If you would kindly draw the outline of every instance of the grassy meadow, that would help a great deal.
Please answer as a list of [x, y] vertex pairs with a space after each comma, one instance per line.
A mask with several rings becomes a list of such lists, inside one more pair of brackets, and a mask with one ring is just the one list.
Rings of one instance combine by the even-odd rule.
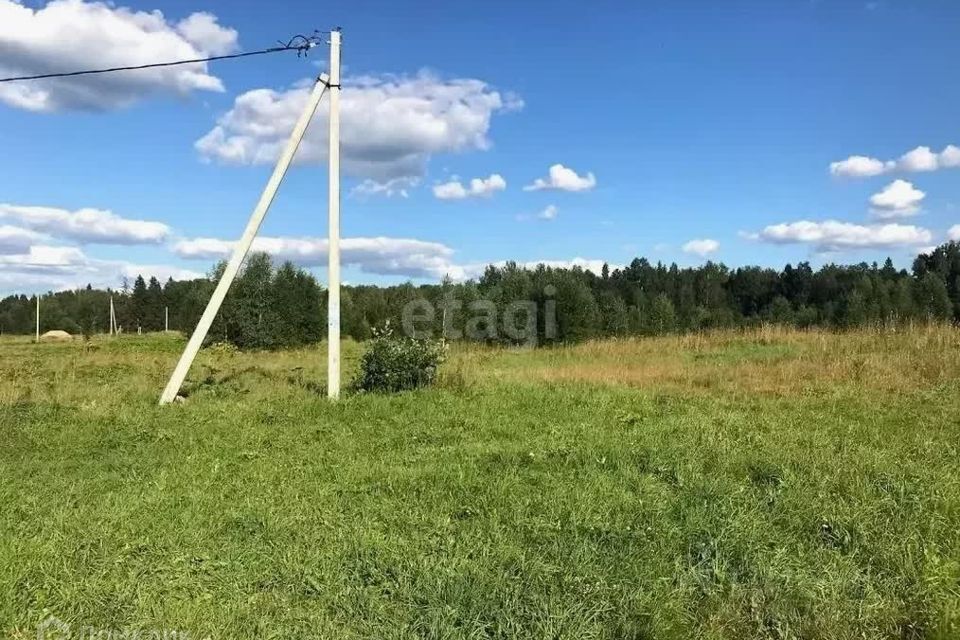
[[[807, 332], [777, 329], [591, 343], [533, 351], [454, 345], [436, 388], [397, 395], [348, 395], [336, 404], [324, 399], [325, 347], [262, 354], [207, 348], [192, 369], [183, 404], [160, 408], [156, 400], [184, 344], [182, 337], [161, 335], [35, 345], [25, 338], [0, 339], [0, 633], [13, 638], [37, 638], [37, 625], [51, 614], [77, 629], [176, 630], [191, 638], [275, 638], [946, 639], [960, 638], [960, 328], [926, 327], [903, 331]], [[345, 366], [355, 368], [363, 345], [344, 343]]]

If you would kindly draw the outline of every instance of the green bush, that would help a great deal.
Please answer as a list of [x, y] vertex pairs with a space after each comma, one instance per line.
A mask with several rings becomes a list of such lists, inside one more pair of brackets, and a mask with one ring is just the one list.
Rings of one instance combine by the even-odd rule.
[[374, 331], [367, 350], [361, 358], [359, 375], [354, 382], [354, 388], [361, 391], [396, 392], [432, 385], [436, 380], [439, 366], [446, 358], [446, 345], [443, 341], [416, 339], [394, 335], [388, 324], [384, 329]]

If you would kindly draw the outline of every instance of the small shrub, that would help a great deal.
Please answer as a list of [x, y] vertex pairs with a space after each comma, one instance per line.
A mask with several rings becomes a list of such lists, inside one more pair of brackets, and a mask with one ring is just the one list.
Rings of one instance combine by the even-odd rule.
[[429, 340], [420, 340], [407, 337], [395, 336], [389, 325], [381, 330], [374, 330], [374, 334], [367, 350], [361, 358], [360, 371], [353, 385], [359, 391], [397, 392], [431, 385], [436, 381], [438, 369], [446, 357], [446, 345], [443, 341]]

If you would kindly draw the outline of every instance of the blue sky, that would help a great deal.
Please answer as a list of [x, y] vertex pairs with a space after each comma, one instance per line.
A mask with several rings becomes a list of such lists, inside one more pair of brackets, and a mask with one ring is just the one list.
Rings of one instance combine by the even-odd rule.
[[[952, 72], [960, 53], [960, 4], [953, 2], [853, 1], [453, 3], [411, 2], [118, 2], [111, 6], [73, 0], [52, 3], [0, 0], [0, 76], [262, 48], [298, 33], [340, 25], [344, 31], [344, 178], [342, 224], [349, 282], [433, 281], [444, 273], [467, 278], [485, 263], [507, 260], [624, 264], [634, 256], [692, 265], [710, 259], [738, 265], [892, 259], [907, 267], [918, 251], [960, 234], [960, 88]], [[306, 60], [287, 54], [217, 63], [179, 75], [115, 75], [101, 85], [86, 78], [22, 89], [0, 84], [0, 291], [29, 291], [72, 286], [86, 280], [113, 285], [137, 270], [182, 276], [206, 271], [239, 235], [267, 178], [278, 141], [285, 137], [303, 97], [302, 83], [320, 71], [328, 53], [320, 46]], [[326, 221], [325, 111], [321, 112], [262, 229], [263, 248], [298, 259], [324, 277]], [[470, 190], [470, 179], [495, 176], [499, 178]], [[551, 188], [526, 189], [540, 179]]]

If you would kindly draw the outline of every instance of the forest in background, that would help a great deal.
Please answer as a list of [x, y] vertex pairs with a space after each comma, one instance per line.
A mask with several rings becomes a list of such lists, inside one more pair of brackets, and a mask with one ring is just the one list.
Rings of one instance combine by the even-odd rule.
[[[547, 331], [544, 312], [537, 315], [537, 341], [541, 344], [614, 336], [653, 335], [755, 325], [765, 322], [804, 327], [846, 328], [932, 321], [960, 321], [960, 243], [950, 242], [916, 258], [910, 270], [896, 269], [889, 258], [882, 264], [825, 265], [815, 271], [807, 261], [777, 269], [752, 266], [731, 269], [718, 262], [683, 268], [637, 258], [623, 268], [604, 267], [599, 275], [580, 268], [526, 267], [513, 263], [488, 267], [480, 278], [461, 283], [344, 286], [342, 293], [342, 334], [358, 340], [368, 339], [376, 327], [401, 326], [404, 307], [413, 300], [426, 300], [438, 310], [431, 324], [438, 338], [445, 325], [462, 331], [475, 315], [470, 304], [487, 300], [501, 313], [514, 301], [533, 301], [541, 311], [549, 303], [555, 309], [556, 332]], [[276, 266], [267, 254], [252, 254], [236, 280], [210, 334], [210, 341], [232, 343], [243, 348], [277, 348], [320, 341], [326, 334], [326, 292], [312, 274], [288, 262]], [[118, 323], [126, 333], [163, 331], [167, 309], [170, 329], [189, 333], [195, 326], [224, 267], [221, 262], [207, 278], [188, 281], [145, 279], [141, 276], [117, 290], [87, 288], [45, 294], [41, 301], [41, 331], [61, 329], [73, 334], [90, 335], [109, 331], [109, 300], [113, 296]], [[0, 300], [0, 333], [31, 334], [35, 329], [35, 296], [13, 295]], [[520, 342], [501, 331], [483, 335], [485, 341]]]

